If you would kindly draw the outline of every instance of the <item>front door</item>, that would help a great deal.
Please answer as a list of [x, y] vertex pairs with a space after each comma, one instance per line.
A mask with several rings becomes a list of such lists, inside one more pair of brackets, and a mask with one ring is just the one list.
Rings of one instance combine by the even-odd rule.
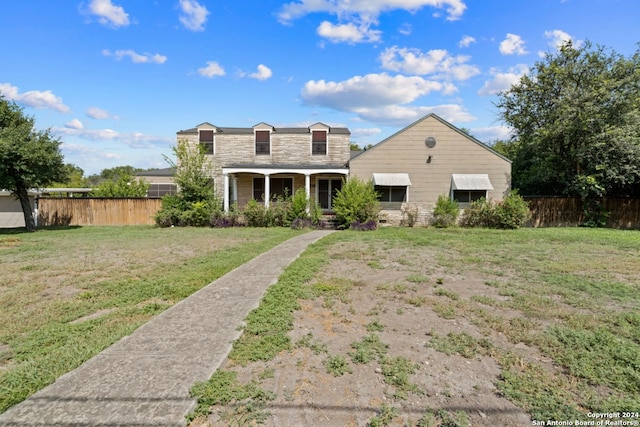
[[324, 178], [322, 179], [318, 179], [318, 202], [321, 208], [325, 210], [331, 210], [333, 206], [332, 205], [333, 199], [342, 186], [342, 178]]

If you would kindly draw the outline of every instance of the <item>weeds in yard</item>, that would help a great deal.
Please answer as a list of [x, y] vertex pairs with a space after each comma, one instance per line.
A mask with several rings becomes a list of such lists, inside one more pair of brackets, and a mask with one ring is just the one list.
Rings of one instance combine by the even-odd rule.
[[449, 298], [452, 300], [456, 301], [460, 300], [460, 296], [456, 293], [450, 290], [445, 289], [441, 288], [439, 288], [435, 290], [434, 294], [438, 296], [444, 296]]
[[313, 339], [313, 334], [310, 332], [302, 338], [296, 342], [296, 347], [300, 348], [301, 347], [305, 347], [310, 349], [314, 354], [318, 355], [322, 353], [328, 353], [327, 345], [318, 340]]
[[409, 376], [417, 371], [418, 365], [414, 363], [410, 360], [402, 356], [397, 356], [399, 357], [391, 358], [385, 357], [382, 362], [382, 372], [385, 382], [395, 388], [393, 396], [395, 400], [405, 400], [410, 392], [416, 393], [420, 393], [421, 391], [418, 386], [410, 382]]
[[377, 318], [365, 325], [365, 329], [369, 332], [382, 332], [384, 329], [384, 325], [381, 323], [379, 318]]
[[223, 371], [216, 371], [208, 381], [196, 384], [191, 390], [191, 396], [197, 398], [197, 407], [188, 417], [189, 420], [208, 414], [212, 406], [219, 405], [240, 404], [229, 415], [231, 419], [235, 418], [236, 420], [243, 419], [249, 421], [249, 419], [257, 419], [269, 414], [263, 413], [264, 403], [275, 399], [275, 395], [268, 391], [261, 389], [253, 382], [246, 384], [240, 384], [237, 380], [237, 373], [232, 371]]
[[370, 334], [362, 338], [362, 341], [352, 343], [351, 347], [354, 351], [349, 353], [352, 361], [358, 364], [365, 364], [375, 360], [382, 360], [382, 359], [386, 353], [389, 346], [381, 341], [378, 335], [374, 334]]
[[399, 409], [385, 404], [382, 404], [375, 417], [374, 417], [367, 423], [367, 427], [383, 427], [388, 426], [392, 423], [394, 419], [400, 415]]
[[353, 372], [347, 361], [344, 356], [339, 355], [335, 355], [328, 358], [323, 362], [326, 368], [326, 372], [331, 374], [336, 377], [344, 375], [346, 373], [351, 373]]
[[464, 332], [460, 333], [449, 332], [446, 336], [433, 335], [431, 339], [426, 345], [435, 349], [448, 355], [458, 354], [466, 358], [473, 358], [479, 354], [484, 355], [491, 354], [493, 349], [493, 345], [490, 340], [484, 338], [476, 339]]

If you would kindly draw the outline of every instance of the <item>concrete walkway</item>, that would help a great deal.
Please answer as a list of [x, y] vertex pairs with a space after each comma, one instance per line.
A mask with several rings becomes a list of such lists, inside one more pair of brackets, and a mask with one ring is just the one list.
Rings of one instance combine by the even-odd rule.
[[159, 315], [135, 331], [74, 370], [60, 377], [56, 382], [0, 415], [0, 426], [58, 426], [62, 427], [107, 426], [137, 427], [182, 426], [186, 424], [185, 415], [195, 407], [196, 402], [188, 396], [193, 383], [207, 380], [227, 357], [233, 342], [241, 333], [237, 329], [251, 310], [257, 307], [267, 288], [275, 283], [285, 268], [309, 245], [332, 231], [314, 231], [290, 239], [232, 271]]

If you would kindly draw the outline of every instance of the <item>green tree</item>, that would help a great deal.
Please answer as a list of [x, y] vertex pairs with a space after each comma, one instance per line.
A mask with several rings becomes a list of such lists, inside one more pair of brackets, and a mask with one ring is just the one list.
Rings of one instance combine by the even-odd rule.
[[24, 115], [22, 108], [13, 102], [8, 101], [0, 94], [0, 188], [8, 190], [19, 199], [23, 211], [26, 228], [30, 231], [35, 231], [36, 227], [28, 195], [29, 190], [35, 188], [41, 188], [56, 181], [61, 181], [65, 176], [63, 157], [60, 150], [61, 141], [52, 137], [50, 130], [40, 131], [35, 129], [35, 120], [31, 117]]
[[163, 196], [161, 208], [154, 218], [159, 226], [185, 225], [190, 226], [203, 226], [209, 224], [212, 218], [220, 209], [213, 185], [213, 164], [206, 154], [205, 147], [198, 145], [192, 146], [185, 140], [180, 140], [173, 150], [176, 161], [164, 155], [165, 160], [169, 163], [174, 171], [173, 178], [178, 187], [178, 194]]
[[65, 177], [62, 181], [56, 182], [51, 184], [51, 187], [58, 188], [84, 188], [89, 186], [89, 181], [84, 175], [84, 170], [75, 164], [68, 163], [64, 165], [64, 173]]
[[142, 180], [137, 180], [130, 175], [121, 175], [116, 181], [103, 181], [89, 194], [94, 197], [145, 197], [149, 188], [149, 184]]
[[598, 194], [604, 196], [640, 196], [640, 50], [627, 58], [613, 51], [587, 42], [579, 47], [567, 42], [557, 53], [547, 54], [530, 72], [508, 90], [500, 94], [497, 106], [504, 121], [513, 128], [513, 140], [506, 146], [507, 154], [513, 161], [513, 185], [524, 194], [551, 195], [571, 195]]

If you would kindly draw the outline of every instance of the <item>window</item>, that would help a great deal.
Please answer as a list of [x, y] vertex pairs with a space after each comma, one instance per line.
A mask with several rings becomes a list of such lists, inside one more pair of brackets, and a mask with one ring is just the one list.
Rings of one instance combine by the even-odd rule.
[[378, 194], [378, 200], [381, 202], [402, 202], [406, 201], [407, 186], [379, 186], [375, 186], [375, 190]]
[[312, 131], [312, 155], [327, 155], [327, 131]]
[[255, 155], [270, 155], [270, 131], [257, 130], [255, 133]]
[[[272, 177], [270, 180], [270, 199], [274, 200], [280, 197], [287, 197], [293, 195], [293, 178], [289, 177], [288, 178]], [[253, 198], [257, 201], [264, 202], [265, 188], [265, 177], [257, 177], [253, 179]]]
[[200, 146], [204, 147], [205, 154], [212, 155], [214, 154], [214, 130], [201, 130], [199, 133], [199, 142]]
[[487, 190], [453, 190], [453, 200], [459, 203], [470, 203], [478, 200], [482, 198], [487, 198]]
[[147, 197], [152, 198], [160, 198], [166, 194], [177, 194], [177, 186], [174, 184], [155, 184], [151, 183], [147, 192]]

